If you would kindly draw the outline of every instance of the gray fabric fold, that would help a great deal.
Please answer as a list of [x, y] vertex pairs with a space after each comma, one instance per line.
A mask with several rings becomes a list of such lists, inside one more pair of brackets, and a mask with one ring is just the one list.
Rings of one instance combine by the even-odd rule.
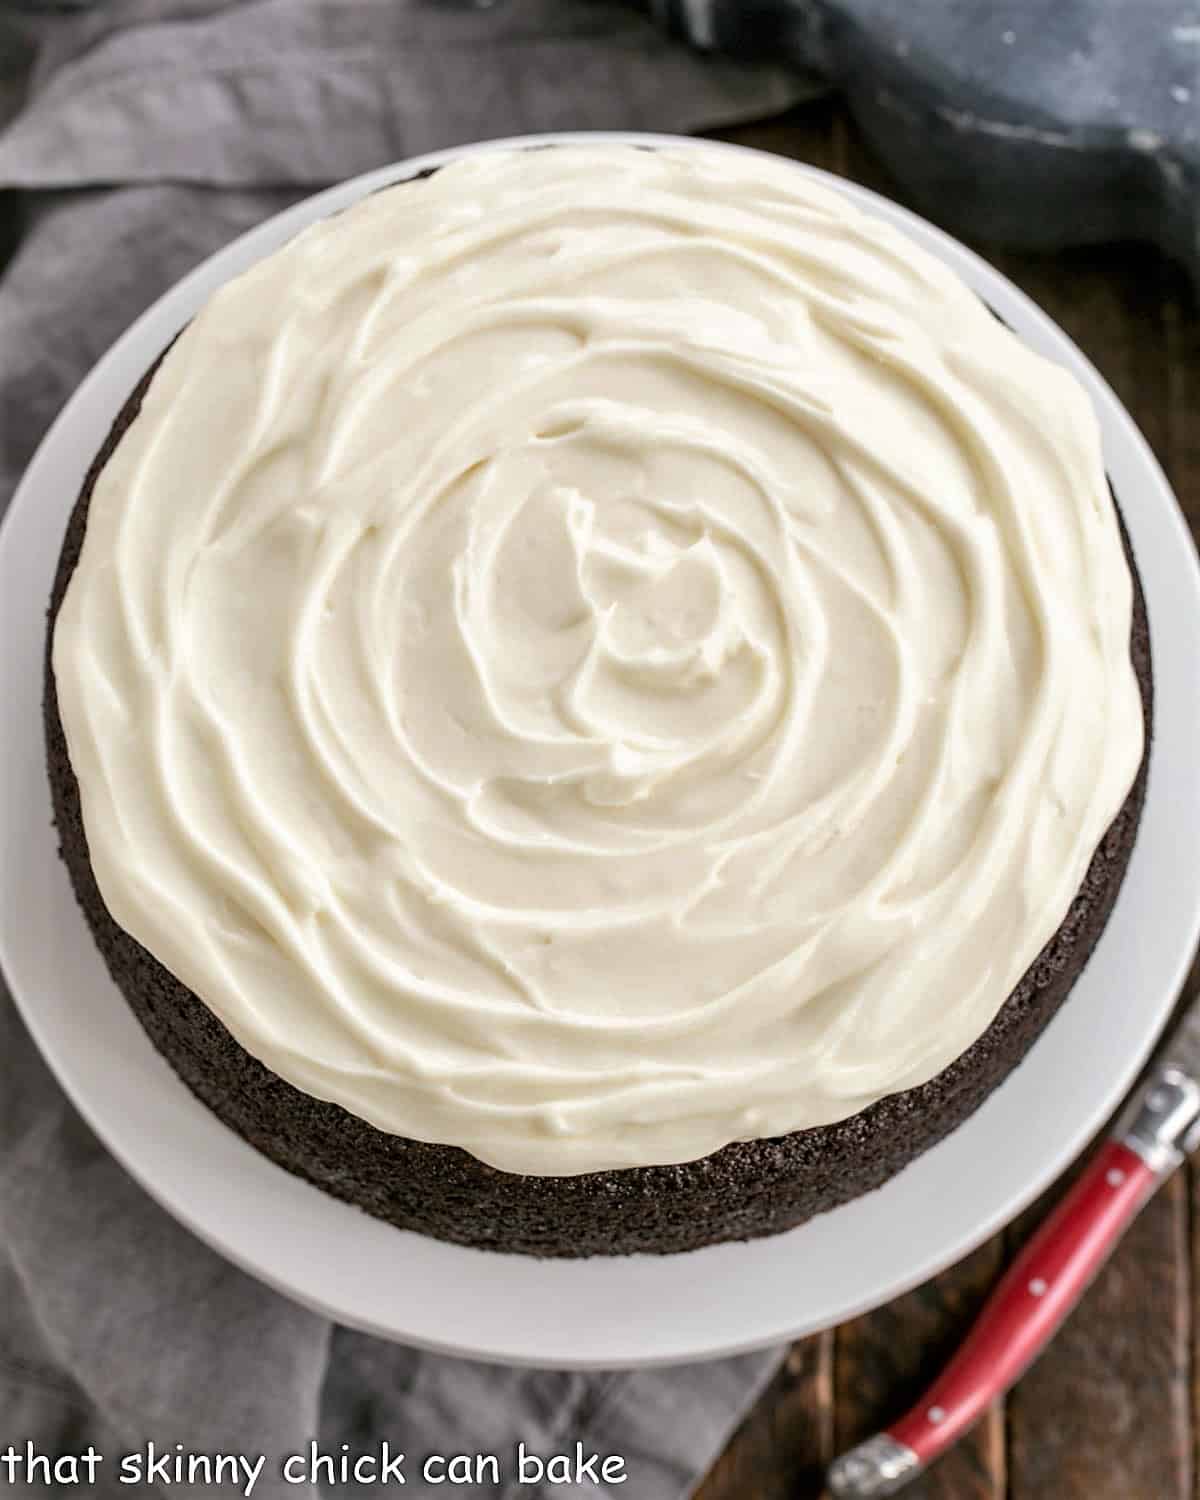
[[[813, 88], [808, 79], [772, 67], [708, 61], [665, 39], [642, 12], [611, 0], [504, 0], [491, 10], [400, 0], [111, 1], [93, 6], [0, 7], [0, 255], [12, 249], [0, 278], [0, 507], [6, 505], [42, 434], [94, 360], [157, 295], [213, 250], [318, 185], [430, 148], [523, 131], [612, 127], [683, 131], [781, 109]], [[573, 1449], [623, 1455], [629, 1480], [622, 1487], [488, 1486], [452, 1492], [534, 1497], [608, 1493], [655, 1500], [687, 1494], [778, 1364], [776, 1350], [687, 1368], [601, 1375], [496, 1368], [424, 1354], [338, 1328], [246, 1277], [200, 1243], [148, 1199], [98, 1143], [55, 1085], [5, 994], [0, 996], [0, 1456], [9, 1443], [55, 1457], [95, 1447], [106, 1457], [91, 1495], [238, 1493], [236, 1486], [120, 1485], [119, 1456], [182, 1443], [189, 1452], [266, 1455], [257, 1497], [313, 1496], [314, 1486], [283, 1483], [278, 1462], [316, 1438], [325, 1451], [377, 1452], [383, 1439], [411, 1454]], [[405, 1495], [445, 1494], [408, 1469]], [[11, 1492], [41, 1494], [40, 1482]]]
[[196, 4], [148, 5], [142, 0], [112, 0], [95, 12], [55, 21], [35, 69], [32, 98], [0, 142], [0, 184], [38, 188], [171, 179], [227, 186], [270, 183], [321, 184], [424, 151], [500, 135], [559, 129], [651, 129], [683, 132], [782, 110], [814, 87], [793, 70], [702, 58], [663, 36], [647, 17], [617, 0], [504, 0], [483, 10], [431, 0], [259, 0], [228, 7]]

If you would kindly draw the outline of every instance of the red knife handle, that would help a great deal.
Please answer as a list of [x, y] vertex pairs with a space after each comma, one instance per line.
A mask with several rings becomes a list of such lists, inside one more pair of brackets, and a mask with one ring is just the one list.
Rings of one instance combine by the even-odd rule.
[[1057, 1330], [1159, 1181], [1159, 1174], [1139, 1155], [1122, 1142], [1111, 1138], [1103, 1145], [1065, 1197], [1022, 1250], [997, 1287], [966, 1340], [919, 1404], [888, 1429], [889, 1436], [915, 1453], [922, 1468], [955, 1442], [995, 1398], [1013, 1384]]
[[1056, 1331], [1155, 1187], [1200, 1143], [1200, 1080], [1169, 1061], [1155, 1067], [1133, 1099], [1116, 1133], [1104, 1143], [1079, 1178], [1021, 1252], [990, 1297], [969, 1337], [922, 1400], [902, 1419], [838, 1457], [828, 1470], [829, 1489], [838, 1500], [869, 1500], [894, 1493], [952, 1444], [978, 1417], [988, 1404], [1015, 1382]]

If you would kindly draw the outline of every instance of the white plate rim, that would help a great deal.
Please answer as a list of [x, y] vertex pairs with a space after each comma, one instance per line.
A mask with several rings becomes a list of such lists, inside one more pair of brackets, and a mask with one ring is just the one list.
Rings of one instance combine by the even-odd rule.
[[[337, 1322], [441, 1352], [509, 1363], [580, 1369], [649, 1366], [735, 1354], [812, 1333], [883, 1304], [960, 1259], [1026, 1207], [1075, 1157], [1126, 1092], [1174, 1004], [1200, 930], [1200, 792], [1188, 751], [1200, 738], [1200, 574], [1192, 540], [1165, 477], [1131, 418], [1085, 356], [1025, 294], [966, 247], [891, 200], [802, 162], [791, 163], [900, 227], [957, 270], [1023, 338], [1079, 375], [1099, 410], [1108, 468], [1125, 513], [1148, 599], [1155, 668], [1155, 732], [1143, 825], [1113, 917], [1072, 997], [1018, 1070], [958, 1131], [879, 1190], [782, 1236], [679, 1255], [545, 1262], [449, 1246], [378, 1223], [283, 1172], [230, 1132], [191, 1096], [153, 1049], [104, 970], [57, 858], [43, 758], [40, 701], [44, 611], [63, 527], [88, 463], [138, 377], [214, 287], [315, 220], [380, 187], [469, 152], [587, 140], [654, 146], [696, 144], [688, 138], [632, 132], [555, 132], [452, 147], [378, 169], [314, 195], [243, 235], [184, 277], [123, 334], [78, 388], [44, 438], [0, 526], [0, 688], [9, 707], [5, 779], [0, 786], [0, 841], [8, 874], [0, 891], [0, 960], [25, 1023], [75, 1107], [133, 1177], [185, 1226], [243, 1270]], [[746, 154], [752, 148], [706, 141], [706, 149]]]

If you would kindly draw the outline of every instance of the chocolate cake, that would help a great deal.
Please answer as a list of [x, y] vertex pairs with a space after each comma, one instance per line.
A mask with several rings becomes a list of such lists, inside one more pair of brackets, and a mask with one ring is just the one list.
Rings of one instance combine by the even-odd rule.
[[[89, 848], [89, 829], [85, 827], [85, 804], [81, 802], [78, 758], [82, 752], [73, 733], [71, 751], [64, 730], [65, 713], [60, 713], [60, 687], [54, 664], [53, 648], [56, 624], [84, 546], [90, 507], [96, 486], [126, 434], [137, 421], [143, 404], [165, 366], [162, 361], [149, 371], [125, 405], [90, 470], [69, 523], [50, 606], [50, 628], [47, 651], [45, 709], [49, 771], [61, 848], [80, 904], [112, 976], [156, 1046], [186, 1084], [227, 1125], [277, 1163], [323, 1189], [395, 1225], [464, 1244], [542, 1256], [578, 1256], [617, 1254], [639, 1251], [663, 1253], [689, 1249], [723, 1240], [750, 1238], [779, 1232], [880, 1185], [960, 1124], [1015, 1067], [1064, 1000], [1087, 961], [1111, 911], [1134, 841], [1145, 785], [1145, 760], [1139, 735], [1136, 746], [1136, 771], [1119, 801], [1117, 809], [1086, 863], [1086, 870], [1061, 921], [986, 1024], [942, 1066], [914, 1086], [886, 1090], [859, 1109], [843, 1109], [843, 1117], [801, 1128], [778, 1131], [769, 1128], [778, 1115], [771, 1108], [786, 1110], [787, 1105], [765, 1106], [767, 1113], [760, 1116], [744, 1109], [739, 1098], [738, 1113], [722, 1112], [720, 1122], [711, 1128], [724, 1130], [727, 1138], [714, 1149], [707, 1149], [688, 1158], [680, 1154], [678, 1160], [648, 1161], [579, 1170], [570, 1169], [575, 1161], [587, 1162], [589, 1152], [627, 1157], [631, 1151], [640, 1150], [638, 1132], [655, 1113], [649, 1104], [631, 1106], [631, 1124], [606, 1107], [597, 1127], [573, 1158], [574, 1131], [569, 1107], [562, 1110], [566, 1124], [538, 1098], [537, 1127], [531, 1127], [526, 1141], [524, 1122], [508, 1148], [498, 1132], [497, 1156], [515, 1163], [528, 1159], [533, 1170], [519, 1170], [485, 1161], [486, 1149], [467, 1149], [449, 1139], [424, 1139], [381, 1124], [375, 1095], [371, 1095], [371, 1108], [360, 1112], [330, 1098], [318, 1097], [320, 1088], [337, 1079], [336, 1071], [312, 1073], [313, 1087], [302, 1087], [282, 1076], [281, 1069], [293, 1066], [283, 1049], [279, 1052], [280, 1066], [270, 1066], [235, 1038], [231, 1027], [219, 1019], [212, 995], [202, 997], [143, 943], [114, 918], [101, 891], [96, 872], [95, 851]], [[652, 758], [648, 755], [630, 771], [629, 764], [636, 756], [610, 757], [603, 776], [588, 766], [588, 797], [585, 808], [570, 806], [559, 825], [581, 840], [589, 838], [599, 842], [601, 835], [607, 836], [609, 824], [596, 831], [603, 819], [615, 820], [627, 806], [635, 809], [637, 818], [647, 816], [640, 810], [660, 796], [659, 784], [652, 779], [660, 770], [657, 760], [646, 773]], [[1127, 540], [1114, 512], [1110, 522], [1118, 554], [1122, 549], [1131, 576], [1129, 654], [1145, 723], [1149, 726], [1152, 694], [1149, 642], [1145, 609]], [[470, 825], [480, 838], [492, 837], [501, 844], [526, 837], [527, 825], [517, 814], [526, 815], [535, 804], [528, 799], [487, 805], [481, 797], [472, 804], [475, 821]], [[606, 405], [590, 414], [597, 426], [598, 459], [589, 449], [589, 460], [605, 466], [594, 470], [615, 483], [628, 483], [629, 473], [618, 469], [613, 454], [623, 459], [628, 451], [629, 435], [622, 417]], [[458, 968], [452, 970], [445, 943], [427, 951], [419, 947], [425, 933], [451, 934], [458, 944], [451, 955], [455, 964], [463, 965], [462, 953], [470, 948], [459, 927], [437, 927], [443, 918], [437, 905], [419, 908], [420, 921], [406, 940], [419, 955], [425, 953], [421, 969], [412, 966], [417, 979], [423, 979], [428, 969], [441, 962], [445, 974], [461, 972]], [[576, 424], [590, 415], [578, 409], [586, 395], [573, 393], [574, 406], [554, 411], [552, 420], [538, 427], [538, 442], [572, 441]], [[700, 546], [693, 537], [675, 534], [682, 524], [674, 511], [663, 524], [669, 545], [686, 554], [684, 566], [709, 567], [709, 546]], [[720, 583], [739, 576], [734, 564], [723, 558], [693, 586], [692, 574], [684, 576], [689, 610], [696, 611], [708, 596], [704, 591], [715, 577]], [[749, 656], [752, 666], [757, 659], [738, 638], [715, 649], [706, 640], [703, 667], [718, 676], [729, 669], [729, 663]], [[578, 950], [586, 953], [587, 929], [583, 919], [573, 927], [570, 907], [566, 902], [557, 919], [562, 930], [540, 940], [548, 947], [564, 946], [573, 938], [578, 941]], [[673, 684], [667, 699], [669, 712], [676, 713], [676, 703], [690, 692], [704, 692], [710, 679], [690, 663], [682, 682]], [[673, 666], [676, 657], [657, 640], [640, 661], [638, 683], [657, 682], [653, 674], [667, 661]], [[701, 444], [701, 436], [674, 419], [658, 431], [656, 450], [673, 443]], [[581, 512], [577, 502], [568, 498], [562, 503], [572, 506], [564, 534], [573, 539], [573, 545], [582, 546], [579, 537], [589, 538], [592, 521]], [[323, 902], [335, 899], [317, 894], [310, 907], [302, 905], [307, 897], [290, 893], [288, 911], [302, 910], [304, 924], [319, 924]], [[483, 1045], [493, 1047], [503, 1058], [508, 1042], [502, 1023], [489, 1019], [484, 1022], [472, 1021], [472, 1025], [483, 1025]], [[656, 586], [664, 577], [676, 582], [680, 560], [673, 551], [660, 568], [656, 557], [646, 563], [646, 574]], [[856, 994], [846, 992], [840, 970], [816, 993], [818, 1005], [832, 996], [850, 1006]], [[505, 961], [525, 978], [531, 973], [556, 972], [535, 969], [524, 945]], [[454, 1086], [444, 1093], [442, 1083], [429, 1088], [434, 1107], [459, 1108]], [[535, 805], [539, 814], [548, 820], [560, 814], [562, 798], [556, 790]], [[772, 168], [764, 187], [755, 179], [754, 192], [770, 190], [766, 198], [782, 191], [784, 169]], [[256, 926], [246, 940], [238, 933], [229, 939], [233, 961], [239, 960], [249, 943], [261, 941]], [[487, 1108], [500, 1115], [507, 1108], [514, 1111], [516, 1094], [487, 1095]], [[648, 828], [656, 837], [661, 830], [648, 823], [637, 824], [634, 831], [647, 847], [646, 859], [660, 849], [647, 832]], [[256, 379], [268, 384], [277, 374], [260, 354], [251, 362]], [[898, 889], [907, 892], [916, 887], [915, 901], [923, 899], [925, 890], [917, 873], [908, 870]], [[619, 800], [627, 793], [621, 775], [650, 777], [647, 787], [639, 784], [627, 803]], [[196, 783], [186, 784], [182, 777], [177, 786], [169, 789], [173, 807], [181, 805], [181, 799], [193, 793]], [[634, 654], [641, 641], [631, 627], [620, 643], [625, 661]], [[430, 642], [430, 651], [437, 647], [436, 630], [429, 628], [427, 620], [418, 620], [417, 640]], [[498, 630], [511, 629], [513, 617], [523, 626], [525, 615], [505, 617], [501, 609], [490, 623]], [[554, 353], [568, 359], [578, 346], [559, 339], [555, 332]], [[945, 881], [945, 870], [939, 866], [928, 878], [927, 889], [937, 892]], [[663, 1054], [662, 1074], [674, 1085], [675, 1076], [668, 1069], [676, 1053], [669, 1047]], [[153, 664], [156, 645], [146, 648], [141, 667], [151, 676], [157, 669]], [[636, 620], [638, 631], [659, 619], [651, 609], [643, 609]], [[760, 743], [773, 745], [782, 735], [770, 721]], [[231, 929], [236, 923], [222, 904], [216, 932], [223, 941], [226, 931], [220, 924], [228, 919]], [[948, 868], [954, 873], [967, 856], [955, 844]], [[641, 552], [635, 552], [631, 558], [622, 553], [619, 560], [626, 570], [639, 567]], [[646, 1026], [648, 1039], [661, 1022], [661, 1016], [651, 1008]], [[486, 346], [487, 357], [508, 358], [513, 350], [502, 343], [498, 351]], [[712, 617], [719, 622], [727, 617], [731, 606], [724, 597]], [[308, 711], [305, 700], [292, 697], [289, 713], [296, 715]], [[335, 618], [332, 594], [324, 596], [328, 613], [314, 612], [322, 620]], [[196, 844], [201, 853], [189, 853], [189, 859], [199, 861], [209, 859], [209, 844]], [[730, 201], [736, 203], [745, 186], [739, 179], [730, 185]], [[813, 212], [816, 219], [831, 210], [824, 197], [819, 197]], [[680, 1139], [672, 1136], [661, 1149], [667, 1153], [681, 1151]], [[752, 1015], [737, 1023], [737, 1032], [752, 1031], [756, 1018]], [[641, 1078], [641, 1058], [636, 1058], [629, 1075], [636, 1086]], [[458, 617], [469, 629], [472, 605], [468, 600]], [[617, 160], [611, 154], [628, 148], [599, 148], [606, 164]], [[689, 1016], [688, 1002], [682, 999], [668, 1020], [673, 1022], [678, 1013]], [[524, 589], [535, 588], [539, 575], [520, 575]], [[668, 928], [669, 941], [683, 943], [688, 933]], [[157, 622], [153, 628], [168, 640], [174, 627]], [[170, 508], [174, 498], [165, 490], [154, 503]], [[379, 196], [382, 201], [413, 190], [403, 186]], [[561, 241], [558, 247], [544, 246], [549, 262], [563, 252]], [[739, 709], [745, 719], [759, 699], [751, 697]], [[803, 525], [819, 525], [821, 511], [812, 510]], [[346, 300], [338, 306], [353, 306], [353, 292], [342, 288], [339, 293]], [[567, 984], [579, 970], [568, 966], [559, 970]], [[228, 834], [226, 850], [237, 849], [238, 831]], [[469, 592], [460, 572], [453, 575], [463, 597]], [[259, 503], [267, 492], [260, 481], [257, 489], [249, 491]], [[948, 1016], [954, 1014], [954, 996], [947, 996], [943, 1007]], [[591, 1101], [585, 1086], [581, 1094], [584, 1119]], [[622, 602], [605, 603], [610, 616], [621, 612]], [[590, 922], [592, 908], [581, 901], [578, 911]], [[425, 816], [423, 805], [414, 799], [412, 817]], [[464, 1106], [472, 1130], [476, 1128], [475, 1109]], [[714, 795], [724, 791], [724, 783], [713, 773]], [[418, 307], [414, 314], [437, 318], [437, 311]], [[756, 763], [746, 783], [753, 788], [758, 786]], [[112, 733], [121, 734], [125, 719], [112, 720]], [[194, 941], [185, 925], [178, 940], [185, 944]], [[549, 511], [535, 512], [548, 526], [554, 521]], [[532, 190], [547, 191], [547, 181], [539, 177]], [[758, 287], [746, 295], [757, 311]], [[447, 756], [457, 753], [455, 740], [446, 740]], [[532, 1004], [542, 993], [532, 984], [528, 991]], [[435, 1009], [430, 1026], [440, 1022], [445, 1011]], [[924, 961], [919, 948], [913, 948], [913, 965]], [[301, 483], [297, 471], [289, 471], [287, 483]], [[513, 198], [499, 200], [500, 212], [512, 206]], [[730, 1133], [730, 1118], [744, 1138], [734, 1138]], [[596, 307], [597, 320], [610, 315], [610, 309]], [[561, 616], [555, 616], [555, 629], [571, 628], [570, 620], [564, 628]], [[535, 1081], [541, 1080], [536, 1065], [526, 1068]], [[279, 860], [282, 881], [288, 878], [286, 862]], [[567, 1162], [568, 1170], [550, 1170], [557, 1161]], [[147, 617], [129, 627], [133, 633], [143, 628]], [[150, 734], [148, 721], [138, 728], [138, 735]], [[722, 466], [732, 462], [727, 452], [718, 456]], [[175, 586], [181, 589], [189, 588], [182, 573]], [[465, 184], [468, 188], [484, 186], [474, 177]], [[355, 418], [362, 427], [370, 423], [370, 415]], [[611, 542], [604, 556], [610, 557], [619, 549]], [[438, 1004], [447, 1004], [444, 990], [437, 991]], [[354, 347], [361, 355], [366, 339], [361, 337]], [[1055, 739], [1051, 734], [1047, 754], [1053, 756]], [[107, 637], [100, 637], [96, 649], [105, 650]], [[373, 295], [379, 295], [379, 278], [372, 282]], [[435, 561], [443, 554], [434, 548], [428, 556]], [[259, 949], [255, 949], [255, 965], [264, 962]], [[669, 988], [669, 978], [665, 968], [659, 977]], [[811, 208], [806, 198], [794, 213]], [[718, 174], [725, 170], [724, 155], [715, 170]], [[251, 983], [259, 969], [247, 968]], [[540, 495], [528, 502], [530, 506], [542, 504]], [[803, 495], [794, 501], [798, 509], [806, 502]], [[718, 526], [711, 518], [706, 524], [709, 532]], [[979, 828], [987, 830], [986, 816], [981, 816]], [[303, 551], [310, 543], [303, 538], [297, 546]], [[762, 862], [756, 862], [755, 881], [759, 878]], [[215, 919], [208, 913], [201, 913], [206, 924]], [[623, 387], [613, 393], [624, 398], [628, 393]], [[398, 879], [407, 879], [407, 866], [400, 867], [402, 872]], [[624, 893], [616, 889], [613, 900], [619, 902]], [[678, 636], [670, 636], [672, 651], [678, 643]], [[187, 731], [187, 722], [181, 719], [180, 735]], [[348, 963], [339, 973], [356, 972]], [[589, 1054], [585, 1048], [578, 1056], [586, 1062]], [[408, 734], [408, 720], [397, 720]], [[349, 670], [344, 660], [339, 667], [343, 675]], [[649, 184], [648, 191], [658, 190], [658, 182]], [[852, 225], [853, 234], [860, 232], [857, 220]], [[611, 695], [603, 702], [610, 707], [615, 698]], [[468, 950], [478, 962], [478, 948]], [[934, 1023], [930, 1032], [936, 1036], [940, 1028]], [[396, 922], [403, 923], [405, 913], [399, 912]], [[730, 324], [731, 331], [741, 337], [737, 326]], [[567, 316], [556, 304], [556, 316]], [[310, 1065], [319, 1070], [320, 1056]], [[471, 1045], [481, 1044], [472, 1032]], [[496, 542], [492, 557], [504, 543]], [[722, 996], [714, 1001], [718, 1014]], [[324, 247], [316, 243], [316, 254], [322, 253]], [[752, 763], [738, 761], [740, 770]], [[377, 1120], [373, 1124], [366, 1116], [373, 1113]], [[739, 899], [749, 901], [749, 896], [739, 892]], [[727, 939], [735, 947], [738, 935]], [[654, 955], [658, 950], [653, 947], [643, 950]], [[686, 1035], [679, 1044], [681, 1050], [688, 1041]], [[700, 147], [699, 154], [707, 159], [707, 151]], [[268, 990], [255, 993], [259, 1001]], [[914, 1066], [929, 1068], [927, 1060]], [[214, 815], [213, 829], [221, 831]], [[325, 949], [316, 952], [323, 962]], [[986, 724], [985, 717], [970, 722]], [[641, 698], [632, 698], [627, 701], [640, 704]], [[656, 942], [661, 941], [656, 930], [652, 934]], [[1054, 624], [1048, 615], [1047, 631]], [[646, 1148], [646, 1155], [661, 1148]], [[375, 318], [386, 316], [386, 312], [376, 312]], [[542, 856], [535, 853], [529, 857], [535, 861]], [[775, 931], [768, 922], [763, 930]], [[752, 881], [746, 889], [757, 891]], [[807, 1080], [798, 1078], [798, 1089]], [[244, 900], [253, 902], [252, 891]], [[616, 955], [610, 961], [619, 968]], [[435, 1052], [439, 1042], [429, 1043]], [[545, 307], [540, 305], [539, 315], [544, 315]], [[776, 682], [764, 674], [762, 680]], [[484, 546], [480, 541], [474, 555]], [[572, 1064], [573, 1053], [565, 1059]], [[206, 783], [200, 786], [207, 796]], [[257, 837], [264, 839], [268, 836], [260, 832]], [[660, 600], [654, 606], [661, 612]], [[274, 491], [266, 496], [273, 501]], [[866, 966], [868, 977], [873, 968]], [[713, 185], [706, 182], [706, 192]], [[545, 926], [552, 926], [547, 916]], [[688, 957], [683, 952], [680, 963]], [[159, 421], [169, 420], [160, 414]], [[143, 571], [149, 577], [148, 565]]]

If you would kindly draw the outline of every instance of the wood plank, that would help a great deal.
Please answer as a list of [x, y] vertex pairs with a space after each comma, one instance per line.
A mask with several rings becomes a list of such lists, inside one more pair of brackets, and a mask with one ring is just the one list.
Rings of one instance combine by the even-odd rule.
[[732, 126], [705, 133], [707, 137], [742, 145], [810, 163], [828, 170], [836, 170], [834, 161], [835, 137], [841, 127], [842, 111], [833, 96], [822, 96], [803, 102], [783, 115], [767, 120]]
[[[1009, 1397], [1009, 1479], [1011, 1500], [1077, 1500], [1192, 1500], [1193, 1468], [1189, 1375], [1191, 1337], [1188, 1184], [1182, 1173], [1149, 1205], [1046, 1353]], [[1171, 386], [1165, 294], [1173, 276], [1157, 253], [1136, 247], [1108, 247], [1053, 257], [1003, 257], [1003, 266], [1076, 340], [1112, 384], [1157, 452], [1169, 465], [1172, 436]], [[1045, 1202], [1020, 1219], [1009, 1233], [1010, 1252], [1045, 1214]]]
[[1186, 1175], [1180, 1173], [1153, 1199], [1044, 1355], [1009, 1396], [1009, 1481], [1012, 1500], [1191, 1500], [1193, 1487], [1191, 1420], [1188, 1383], [1189, 1347], [1188, 1200]]
[[815, 1500], [823, 1492], [823, 1472], [833, 1454], [832, 1390], [833, 1368], [833, 1334], [824, 1333], [793, 1345], [779, 1373], [695, 1495], [695, 1500]]
[[1163, 321], [1167, 358], [1167, 388], [1165, 404], [1166, 448], [1159, 453], [1194, 536], [1200, 541], [1200, 421], [1197, 404], [1200, 400], [1200, 316], [1194, 292], [1181, 269], [1173, 266], [1161, 278], [1163, 297]]
[[[997, 1237], [941, 1276], [878, 1310], [842, 1326], [835, 1337], [834, 1437], [839, 1452], [897, 1418], [915, 1402], [955, 1350], [971, 1326], [1003, 1263], [1003, 1243]], [[903, 1491], [907, 1500], [1002, 1500], [1006, 1493], [1006, 1451], [1003, 1401], [995, 1403], [966, 1438]]]
[[[1163, 317], [1166, 341], [1168, 377], [1166, 409], [1167, 446], [1163, 464], [1195, 538], [1200, 539], [1200, 423], [1197, 419], [1197, 404], [1200, 400], [1200, 323], [1194, 291], [1179, 268], [1164, 278]], [[1193, 1310], [1190, 1343], [1190, 1408], [1191, 1430], [1190, 1459], [1194, 1491], [1200, 1496], [1200, 1321], [1195, 1314], [1195, 1288], [1200, 1287], [1200, 1166], [1194, 1158], [1186, 1170], [1191, 1229], [1190, 1264]], [[1200, 956], [1194, 963], [1183, 993], [1187, 1001], [1200, 997]]]

